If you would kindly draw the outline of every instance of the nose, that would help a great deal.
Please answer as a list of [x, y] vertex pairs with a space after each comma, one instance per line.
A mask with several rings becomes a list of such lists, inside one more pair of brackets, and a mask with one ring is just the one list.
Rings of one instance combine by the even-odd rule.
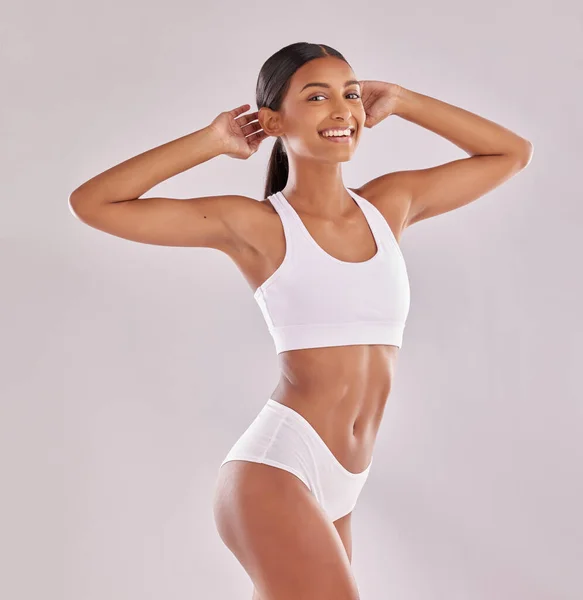
[[351, 114], [352, 116], [351, 110], [347, 108], [338, 108], [333, 111], [330, 118], [334, 121], [338, 121], [342, 125], [349, 125], [352, 121]]
[[331, 115], [333, 119], [341, 120], [345, 122], [349, 122], [352, 114], [352, 110], [349, 104], [347, 104], [343, 98], [333, 104], [333, 109]]

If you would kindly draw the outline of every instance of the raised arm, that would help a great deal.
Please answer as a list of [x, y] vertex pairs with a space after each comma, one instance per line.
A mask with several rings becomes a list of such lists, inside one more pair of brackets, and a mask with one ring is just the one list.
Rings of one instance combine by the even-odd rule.
[[257, 123], [253, 123], [254, 114], [237, 117], [244, 112], [243, 107], [222, 113], [209, 126], [140, 154], [121, 163], [92, 178], [73, 191], [69, 198], [70, 209], [81, 221], [92, 227], [122, 238], [153, 245], [211, 247], [227, 252], [240, 243], [238, 236], [248, 212], [258, 209], [256, 200], [240, 195], [211, 196], [185, 199], [164, 198], [160, 197], [144, 198], [139, 197], [162, 181], [222, 154], [238, 158], [247, 158], [254, 153], [264, 137]]

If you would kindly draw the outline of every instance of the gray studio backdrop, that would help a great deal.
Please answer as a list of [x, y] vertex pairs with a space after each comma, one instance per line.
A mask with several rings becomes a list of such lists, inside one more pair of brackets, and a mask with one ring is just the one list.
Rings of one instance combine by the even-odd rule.
[[[396, 377], [375, 448], [375, 463], [353, 518], [353, 568], [364, 600], [579, 600], [583, 599], [582, 364], [582, 128], [583, 8], [576, 2], [412, 3], [209, 3], [40, 3], [11, 4], [0, 24], [3, 85], [0, 356], [1, 436], [0, 596], [14, 600], [165, 600], [176, 599], [251, 600], [252, 581], [216, 534], [210, 505], [220, 460], [264, 404], [278, 381], [278, 363], [273, 344], [247, 282], [227, 256], [212, 249], [151, 246], [119, 239], [84, 225], [68, 210], [68, 194], [82, 182], [129, 157], [206, 126], [220, 112], [249, 102], [255, 111], [255, 82], [261, 64], [279, 48], [296, 41], [324, 42], [343, 52], [360, 78], [390, 81], [470, 110], [510, 128], [534, 143], [534, 158], [523, 172], [469, 206], [413, 225], [401, 239], [413, 290], [411, 310]], [[343, 167], [345, 184], [354, 188], [387, 171], [429, 167], [467, 155], [450, 142], [396, 116], [364, 131], [355, 158]], [[182, 198], [237, 193], [261, 199], [271, 139], [247, 162], [221, 156], [154, 187], [148, 194]]]

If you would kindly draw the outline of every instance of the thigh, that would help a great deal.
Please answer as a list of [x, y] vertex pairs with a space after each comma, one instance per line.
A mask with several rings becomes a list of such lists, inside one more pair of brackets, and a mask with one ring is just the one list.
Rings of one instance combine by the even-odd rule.
[[[341, 539], [350, 563], [352, 558], [352, 543], [351, 520], [352, 512], [333, 522], [333, 523]], [[255, 588], [254, 587], [252, 600], [262, 600]]]
[[270, 465], [247, 461], [234, 460], [223, 465], [220, 470], [213, 502], [214, 517], [221, 539], [232, 552], [251, 578], [257, 595], [263, 600], [321, 600], [331, 598], [335, 600], [356, 600], [360, 597], [343, 541], [335, 527], [303, 482], [290, 472]]
[[351, 521], [352, 511], [346, 515], [335, 521], [333, 523], [341, 539], [347, 555], [350, 563], [352, 559], [352, 540]]

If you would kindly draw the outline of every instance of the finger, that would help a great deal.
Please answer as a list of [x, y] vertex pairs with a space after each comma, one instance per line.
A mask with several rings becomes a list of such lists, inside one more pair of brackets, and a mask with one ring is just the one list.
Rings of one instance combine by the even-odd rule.
[[253, 134], [247, 138], [249, 147], [255, 152], [258, 148], [261, 143], [267, 136], [264, 132], [259, 132], [255, 134]]
[[227, 112], [234, 117], [236, 117], [247, 111], [250, 107], [250, 105], [249, 104], [245, 104], [229, 111]]
[[260, 137], [264, 138], [269, 136], [261, 129], [258, 129], [258, 130], [248, 133], [245, 134], [246, 139], [251, 139], [251, 136]]
[[242, 130], [244, 128], [245, 133], [246, 135], [250, 133], [258, 130], [262, 128], [260, 123], [257, 121], [255, 121], [242, 126]]
[[268, 137], [268, 135], [267, 135], [263, 130], [252, 133], [245, 138], [249, 144], [259, 143]]
[[[245, 117], [249, 117], [253, 119], [256, 119], [258, 116], [258, 111], [250, 113], [246, 115], [245, 116]], [[248, 104], [247, 106], [249, 106]], [[241, 118], [240, 116], [239, 118]]]
[[236, 122], [242, 126], [242, 127], [254, 121], [257, 121], [257, 117], [258, 113], [254, 113], [242, 116], [241, 116], [236, 119]]

